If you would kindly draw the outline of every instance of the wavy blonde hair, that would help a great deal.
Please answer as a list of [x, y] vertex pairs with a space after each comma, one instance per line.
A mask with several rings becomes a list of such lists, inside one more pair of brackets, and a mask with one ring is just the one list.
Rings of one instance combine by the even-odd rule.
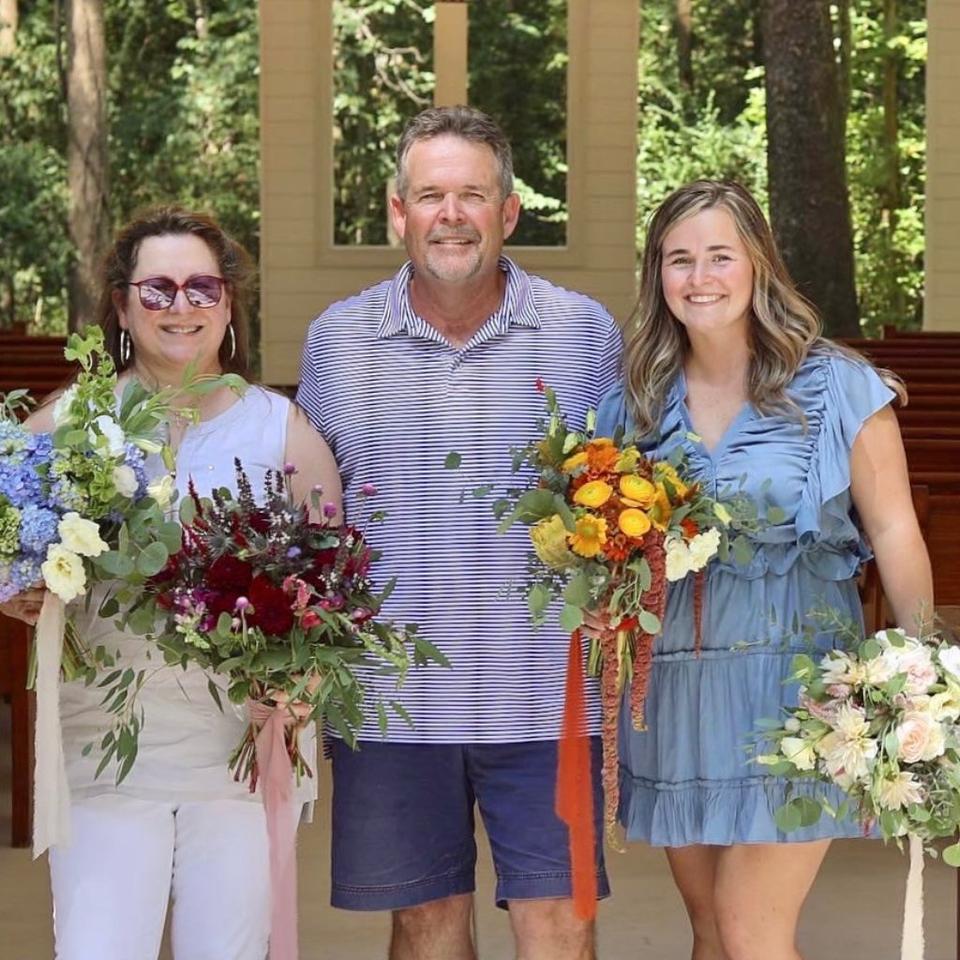
[[[684, 326], [672, 315], [664, 296], [661, 276], [663, 240], [676, 224], [707, 209], [721, 208], [731, 216], [752, 264], [754, 276], [750, 327], [751, 337], [747, 387], [748, 399], [762, 414], [783, 413], [804, 420], [803, 414], [785, 391], [810, 351], [836, 352], [862, 363], [870, 363], [860, 353], [821, 337], [822, 322], [814, 306], [798, 292], [780, 255], [767, 220], [753, 196], [737, 182], [719, 180], [697, 180], [679, 188], [664, 200], [650, 219], [641, 265], [640, 294], [627, 324], [624, 360], [628, 404], [641, 435], [656, 431], [668, 389], [680, 371], [690, 346]], [[906, 392], [901, 381], [887, 370], [878, 372], [905, 404]]]

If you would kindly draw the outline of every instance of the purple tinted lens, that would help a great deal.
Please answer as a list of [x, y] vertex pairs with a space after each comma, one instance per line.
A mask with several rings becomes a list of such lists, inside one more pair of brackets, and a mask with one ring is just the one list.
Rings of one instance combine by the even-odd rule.
[[185, 284], [183, 289], [188, 300], [195, 308], [208, 308], [216, 305], [220, 301], [222, 294], [222, 282], [218, 277], [204, 275], [192, 278]]
[[172, 304], [177, 292], [177, 285], [171, 280], [167, 278], [152, 278], [139, 284], [139, 294], [141, 303], [146, 309], [155, 310], [166, 309]]

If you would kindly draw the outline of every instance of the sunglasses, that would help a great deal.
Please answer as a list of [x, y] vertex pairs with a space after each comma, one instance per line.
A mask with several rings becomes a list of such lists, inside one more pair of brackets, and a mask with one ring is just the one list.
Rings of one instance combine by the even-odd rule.
[[126, 284], [137, 288], [141, 305], [147, 310], [156, 311], [167, 309], [172, 306], [178, 292], [182, 289], [188, 302], [195, 308], [211, 308], [217, 305], [222, 297], [225, 279], [210, 275], [198, 275], [188, 279], [183, 285], [179, 284], [169, 277], [157, 276]]

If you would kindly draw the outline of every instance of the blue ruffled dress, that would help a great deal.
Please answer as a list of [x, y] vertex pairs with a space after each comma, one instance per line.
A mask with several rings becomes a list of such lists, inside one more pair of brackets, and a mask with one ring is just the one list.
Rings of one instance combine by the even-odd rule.
[[[862, 611], [855, 580], [860, 565], [871, 555], [856, 520], [850, 493], [850, 452], [862, 424], [895, 397], [870, 366], [827, 351], [810, 353], [787, 389], [806, 416], [806, 426], [784, 415], [764, 416], [747, 404], [711, 453], [695, 438], [685, 402], [686, 388], [682, 374], [668, 392], [659, 434], [643, 447], [650, 456], [663, 457], [680, 443], [689, 470], [714, 498], [739, 489], [762, 505], [780, 507], [784, 522], [765, 527], [755, 538], [753, 559], [745, 566], [715, 560], [708, 568], [704, 592], [701, 656], [694, 654], [693, 577], [670, 586], [663, 634], [657, 639], [646, 707], [647, 731], [634, 731], [628, 709], [621, 710], [621, 818], [629, 838], [660, 846], [781, 842], [861, 835], [862, 829], [854, 820], [837, 821], [824, 815], [817, 824], [785, 834], [777, 828], [773, 814], [784, 801], [785, 781], [766, 775], [748, 751], [759, 719], [781, 717], [781, 706], [796, 704], [796, 686], [784, 685], [795, 652], [810, 652], [810, 638], [799, 637], [799, 627], [815, 626], [808, 615], [817, 608], [830, 607], [861, 623]], [[618, 425], [630, 426], [622, 386], [609, 393], [598, 410], [597, 436], [611, 436]], [[835, 644], [833, 635], [816, 634], [816, 646], [826, 649]], [[821, 791], [825, 788], [803, 783], [794, 790]]]

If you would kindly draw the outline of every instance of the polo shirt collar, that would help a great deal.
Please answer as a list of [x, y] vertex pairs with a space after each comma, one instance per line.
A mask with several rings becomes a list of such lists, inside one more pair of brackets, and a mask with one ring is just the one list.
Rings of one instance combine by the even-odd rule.
[[[511, 325], [535, 328], [541, 327], [541, 320], [537, 311], [529, 276], [510, 258], [501, 255], [498, 262], [499, 267], [506, 275], [506, 285], [502, 302], [496, 311], [490, 316], [481, 329], [486, 334], [484, 338], [506, 334]], [[412, 308], [409, 295], [409, 286], [414, 270], [412, 262], [407, 261], [392, 279], [388, 288], [383, 317], [377, 331], [377, 338], [387, 338], [403, 332], [413, 336], [421, 336], [428, 332], [424, 329], [429, 326]]]

